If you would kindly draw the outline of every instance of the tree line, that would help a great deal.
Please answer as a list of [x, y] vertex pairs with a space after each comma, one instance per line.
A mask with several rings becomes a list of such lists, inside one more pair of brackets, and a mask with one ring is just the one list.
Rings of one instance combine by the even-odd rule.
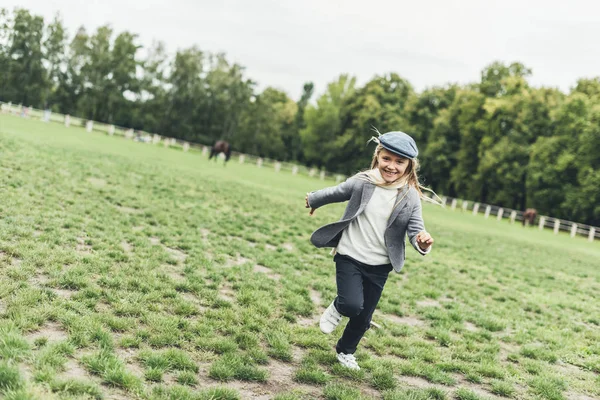
[[442, 194], [518, 209], [533, 207], [544, 214], [600, 226], [600, 78], [580, 79], [568, 93], [552, 87], [533, 87], [527, 82], [533, 72], [521, 63], [494, 62], [483, 69], [479, 81], [464, 85], [452, 84], [430, 87], [420, 92], [396, 72], [381, 74], [359, 87], [354, 76], [342, 74], [331, 81], [316, 98], [312, 82], [304, 83], [301, 97], [295, 100], [279, 89], [269, 87], [260, 91], [241, 65], [229, 61], [225, 54], [207, 52], [195, 47], [180, 49], [172, 56], [160, 41], [143, 50], [136, 33], [116, 32], [107, 24], [90, 33], [83, 26], [70, 36], [59, 16], [49, 22], [25, 9], [0, 10], [0, 100], [59, 112], [93, 120], [146, 131], [197, 143], [210, 144], [219, 139], [229, 140], [236, 151], [284, 161], [292, 161], [344, 174], [351, 174], [368, 166], [374, 145], [366, 145], [375, 127], [380, 131], [401, 130], [411, 134], [419, 144], [422, 179], [425, 185]]

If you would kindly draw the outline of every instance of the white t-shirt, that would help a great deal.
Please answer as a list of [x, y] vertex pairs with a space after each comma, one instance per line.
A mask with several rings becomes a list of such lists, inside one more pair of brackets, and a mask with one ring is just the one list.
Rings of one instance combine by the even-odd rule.
[[390, 263], [385, 242], [384, 236], [388, 221], [397, 199], [398, 189], [396, 188], [392, 189], [376, 186], [372, 196], [364, 210], [343, 232], [335, 252], [350, 257], [368, 265], [378, 265]]

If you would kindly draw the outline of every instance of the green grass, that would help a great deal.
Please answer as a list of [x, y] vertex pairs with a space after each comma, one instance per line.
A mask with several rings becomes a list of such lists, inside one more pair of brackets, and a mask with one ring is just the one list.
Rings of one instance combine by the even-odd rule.
[[239, 399], [249, 395], [227, 385], [246, 386], [250, 392], [281, 399], [309, 398], [350, 399], [378, 396], [387, 399], [476, 399], [480, 398], [563, 399], [580, 395], [600, 398], [600, 302], [596, 301], [600, 288], [600, 243], [520, 226], [429, 205], [424, 206], [425, 223], [436, 240], [433, 252], [426, 258], [409, 249], [404, 272], [390, 275], [374, 319], [382, 328], [368, 331], [357, 355], [361, 372], [346, 370], [337, 363], [333, 348], [342, 328], [327, 336], [318, 331], [318, 314], [335, 296], [334, 266], [326, 250], [315, 249], [307, 240], [314, 229], [341, 216], [343, 204], [318, 209], [311, 218], [303, 207], [305, 193], [334, 183], [239, 163], [235, 157], [225, 168], [193, 150], [189, 153], [60, 126], [0, 114], [0, 398], [105, 398], [112, 395], [153, 399]]

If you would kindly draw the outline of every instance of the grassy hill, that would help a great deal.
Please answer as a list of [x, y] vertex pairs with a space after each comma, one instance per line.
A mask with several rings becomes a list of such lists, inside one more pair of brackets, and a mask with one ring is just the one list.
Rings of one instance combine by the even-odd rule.
[[37, 398], [266, 399], [482, 399], [486, 398], [587, 400], [600, 397], [600, 243], [517, 225], [425, 204], [424, 219], [436, 242], [431, 254], [423, 258], [410, 248], [403, 273], [391, 275], [373, 321], [381, 327], [367, 332], [357, 354], [362, 371], [347, 371], [337, 364], [333, 347], [344, 324], [332, 335], [323, 335], [318, 328], [318, 316], [335, 296], [334, 265], [326, 250], [313, 248], [308, 239], [314, 229], [341, 216], [343, 204], [324, 207], [310, 217], [304, 206], [305, 193], [334, 183], [231, 161], [226, 167], [199, 154], [145, 144], [0, 114], [0, 396], [9, 399]]

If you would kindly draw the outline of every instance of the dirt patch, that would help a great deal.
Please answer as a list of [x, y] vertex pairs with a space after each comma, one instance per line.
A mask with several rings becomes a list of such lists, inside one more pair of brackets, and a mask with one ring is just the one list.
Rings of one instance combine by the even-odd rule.
[[43, 233], [44, 232], [40, 230], [36, 230], [33, 232], [33, 236], [36, 237], [38, 237], [42, 235]]
[[412, 326], [424, 326], [425, 322], [417, 318], [408, 316], [406, 317], [400, 317], [396, 315], [390, 314], [382, 314], [383, 318], [387, 320], [398, 324], [402, 324]]
[[306, 317], [297, 320], [297, 324], [304, 327], [310, 327], [315, 326], [319, 319], [319, 317]]
[[131, 253], [133, 248], [127, 241], [122, 241], [121, 244], [121, 246], [126, 253]]
[[92, 247], [89, 245], [85, 243], [85, 239], [81, 237], [78, 237], [77, 240], [76, 250], [80, 253], [89, 254], [92, 252]]
[[500, 348], [499, 355], [502, 360], [506, 360], [509, 354], [514, 354], [519, 352], [519, 347], [515, 345], [501, 341], [499, 341], [499, 346]]
[[322, 306], [322, 301], [321, 294], [315, 290], [314, 289], [310, 289], [310, 298], [313, 303], [316, 307]]
[[59, 297], [66, 299], [70, 299], [77, 291], [66, 289], [57, 288], [53, 288], [52, 291]]
[[211, 232], [208, 229], [202, 228], [200, 229], [200, 233], [202, 237], [202, 239], [206, 240]]
[[86, 180], [93, 186], [98, 187], [102, 187], [106, 186], [106, 182], [105, 180], [100, 178], [91, 177]]
[[49, 277], [41, 273], [40, 273], [31, 278], [31, 283], [37, 287], [41, 287], [47, 285], [49, 281]]
[[478, 328], [473, 324], [469, 322], [465, 322], [465, 329], [468, 331], [473, 332], [477, 332], [478, 330]]
[[426, 300], [419, 301], [415, 304], [418, 306], [423, 307], [440, 307], [441, 305], [437, 300], [429, 299], [424, 299]]
[[566, 394], [566, 398], [569, 400], [593, 400], [596, 399], [592, 397], [584, 394], [577, 393], [571, 392], [567, 392]]
[[125, 206], [118, 206], [117, 204], [116, 208], [121, 212], [129, 214], [138, 214], [142, 212], [142, 210], [140, 210], [133, 208]]
[[225, 267], [229, 267], [228, 268], [240, 265], [242, 265], [248, 262], [251, 262], [251, 260], [241, 256], [240, 257], [239, 253], [235, 259], [228, 259], [226, 263], [225, 262]]
[[283, 242], [282, 246], [285, 250], [289, 251], [293, 251], [294, 249], [294, 248], [293, 244], [292, 244], [288, 242], [284, 243]]
[[159, 245], [161, 241], [160, 240], [159, 238], [155, 237], [150, 237], [149, 240], [152, 245]]
[[265, 248], [268, 250], [273, 251], [277, 249], [277, 247], [269, 244], [265, 244]]
[[167, 247], [165, 247], [168, 253], [172, 255], [179, 263], [184, 263], [187, 257], [187, 254], [178, 249]]
[[144, 228], [144, 226], [134, 226], [132, 229], [133, 232], [138, 232], [143, 230]]
[[5, 305], [3, 300], [0, 299], [0, 315], [4, 314], [7, 310], [6, 305]]
[[234, 302], [235, 300], [235, 293], [232, 288], [228, 285], [224, 285], [226, 286], [221, 287], [219, 291], [219, 297], [229, 302]]
[[77, 361], [73, 359], [69, 359], [65, 365], [65, 370], [62, 375], [67, 378], [81, 380], [90, 380], [91, 376]]
[[22, 263], [22, 260], [19, 258], [15, 258], [17, 257], [11, 259], [11, 265], [16, 267], [20, 267]]
[[400, 376], [399, 381], [409, 386], [416, 388], [425, 388], [432, 387], [432, 384], [425, 379], [419, 377], [407, 376]]
[[268, 277], [277, 281], [281, 280], [281, 275], [275, 273], [269, 268], [259, 264], [256, 264], [253, 268], [253, 272], [258, 273], [263, 273], [267, 275]]
[[58, 323], [54, 322], [47, 322], [37, 331], [27, 337], [33, 342], [39, 338], [46, 338], [49, 342], [53, 342], [62, 341], [68, 339], [68, 335]]

